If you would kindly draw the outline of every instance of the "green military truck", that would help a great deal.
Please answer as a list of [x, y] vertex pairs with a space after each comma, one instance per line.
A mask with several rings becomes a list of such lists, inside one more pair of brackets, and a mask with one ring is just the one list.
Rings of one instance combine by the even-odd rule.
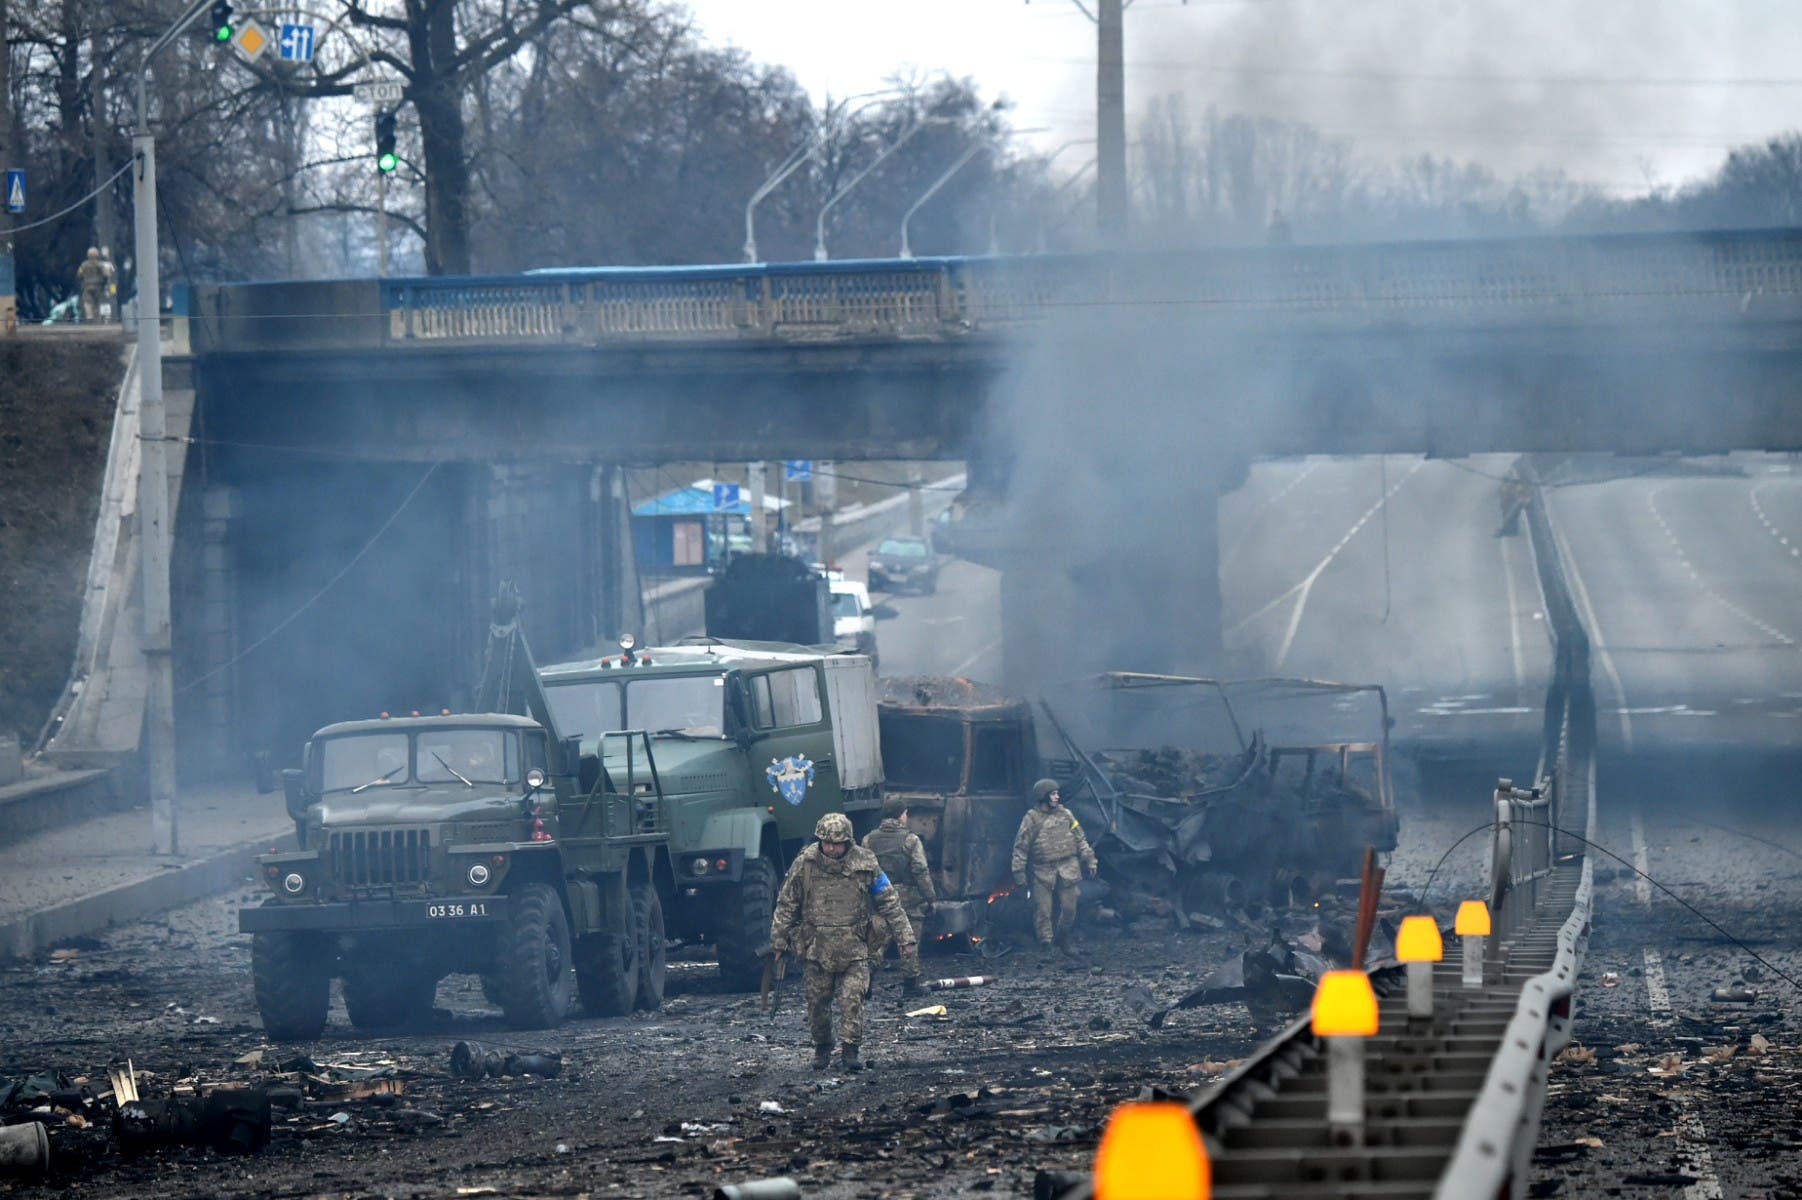
[[875, 677], [869, 659], [776, 643], [695, 638], [673, 646], [545, 667], [539, 673], [555, 727], [589, 747], [605, 730], [627, 728], [646, 730], [658, 767], [669, 852], [652, 875], [671, 936], [717, 947], [720, 971], [730, 987], [753, 987], [759, 977], [779, 873], [811, 836], [817, 817], [832, 811], [848, 812], [862, 827], [874, 822], [884, 772], [878, 737]]
[[868, 660], [775, 644], [712, 642], [620, 654], [538, 670], [518, 626], [516, 597], [497, 610], [477, 706], [481, 712], [343, 722], [318, 730], [305, 749], [303, 769], [282, 773], [300, 848], [258, 860], [271, 897], [240, 912], [240, 929], [253, 935], [254, 992], [268, 1033], [282, 1040], [309, 1040], [324, 1030], [332, 979], [339, 977], [351, 1023], [362, 1029], [409, 1024], [429, 1012], [439, 978], [474, 972], [515, 1027], [556, 1025], [570, 1003], [570, 973], [585, 1010], [603, 1017], [661, 1005], [668, 937], [713, 943], [729, 986], [752, 987], [758, 981], [778, 875], [825, 811], [870, 812], [878, 806], [881, 780], [873, 673]]

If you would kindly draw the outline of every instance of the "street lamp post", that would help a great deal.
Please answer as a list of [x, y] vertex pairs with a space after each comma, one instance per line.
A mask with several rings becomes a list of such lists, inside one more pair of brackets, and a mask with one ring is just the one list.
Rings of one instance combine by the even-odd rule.
[[162, 383], [155, 143], [149, 124], [148, 77], [153, 57], [206, 11], [211, 0], [193, 0], [179, 19], [149, 48], [139, 68], [137, 124], [132, 139], [138, 174], [134, 187], [137, 346], [139, 378], [140, 470], [138, 501], [146, 681], [145, 730], [153, 851], [161, 855], [179, 853], [179, 832], [175, 801], [175, 730], [172, 673], [169, 506], [166, 428]]
[[880, 165], [904, 146], [925, 126], [956, 123], [951, 117], [925, 117], [916, 120], [905, 129], [900, 136], [831, 196], [821, 208], [816, 219], [816, 239], [813, 258], [817, 261], [829, 260], [825, 239], [825, 224], [830, 211]]
[[[792, 152], [758, 188], [747, 201], [744, 214], [745, 224], [744, 261], [751, 263], [758, 262], [754, 223], [755, 208], [810, 158], [825, 142], [834, 128], [880, 100], [906, 94], [904, 89], [888, 88], [853, 95], [840, 102], [835, 113], [830, 103], [822, 116], [821, 127]], [[849, 107], [854, 101], [866, 101], [854, 110]]]
[[898, 257], [905, 259], [913, 257], [909, 236], [909, 226], [914, 215], [927, 202], [985, 147], [985, 143], [978, 141], [972, 143], [915, 201], [906, 211], [901, 221]]

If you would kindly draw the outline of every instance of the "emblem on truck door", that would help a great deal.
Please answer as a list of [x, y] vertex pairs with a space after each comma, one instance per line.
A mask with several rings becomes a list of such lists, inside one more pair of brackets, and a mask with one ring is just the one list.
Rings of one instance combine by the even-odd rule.
[[814, 764], [803, 754], [797, 754], [779, 760], [773, 759], [765, 772], [772, 788], [782, 799], [795, 806], [802, 804], [815, 776]]

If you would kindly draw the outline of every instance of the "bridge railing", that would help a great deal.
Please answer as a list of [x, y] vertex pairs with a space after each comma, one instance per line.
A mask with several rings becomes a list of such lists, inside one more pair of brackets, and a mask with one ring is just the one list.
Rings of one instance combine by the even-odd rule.
[[1195, 250], [1156, 254], [1020, 256], [546, 271], [513, 276], [226, 285], [195, 289], [196, 348], [202, 352], [280, 346], [424, 347], [451, 344], [588, 345], [859, 340], [950, 340], [1066, 320], [1090, 326], [1107, 310], [1132, 320], [1152, 313], [1178, 313], [1200, 325], [1270, 327], [1274, 318], [1327, 328], [1468, 322], [1477, 310], [1485, 326], [1568, 321], [1749, 320], [1802, 317], [1802, 229], [1760, 231]]

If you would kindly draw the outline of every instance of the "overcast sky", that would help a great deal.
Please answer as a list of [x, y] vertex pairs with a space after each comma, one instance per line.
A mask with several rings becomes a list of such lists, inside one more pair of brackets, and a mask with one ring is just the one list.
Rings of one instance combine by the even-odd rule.
[[[1126, 15], [1128, 110], [1136, 114], [1154, 97], [1179, 91], [1198, 118], [1206, 107], [1297, 120], [1353, 138], [1366, 156], [1389, 161], [1426, 152], [1481, 162], [1508, 176], [1548, 165], [1622, 195], [1689, 180], [1716, 168], [1728, 148], [1802, 126], [1802, 3], [1797, 0], [1192, 0], [1136, 0]], [[1033, 139], [1043, 149], [1093, 134], [1094, 26], [1067, 0], [685, 0], [707, 39], [739, 45], [761, 60], [786, 65], [814, 95], [841, 96], [877, 88], [896, 72], [946, 72], [975, 79], [985, 94], [1013, 100], [1017, 127], [1051, 127]], [[1068, 170], [1084, 165], [1092, 150], [1074, 146], [1058, 162]]]

